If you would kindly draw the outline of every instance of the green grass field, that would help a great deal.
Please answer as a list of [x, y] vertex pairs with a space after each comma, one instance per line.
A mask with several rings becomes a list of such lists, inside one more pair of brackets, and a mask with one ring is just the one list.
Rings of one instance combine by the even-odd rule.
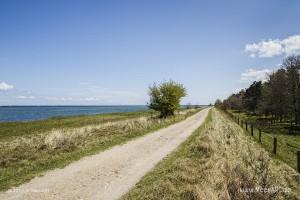
[[164, 119], [160, 119], [156, 117], [152, 117], [149, 112], [120, 113], [91, 116], [84, 116], [60, 118], [54, 118], [42, 121], [5, 123], [0, 123], [0, 190], [5, 190], [25, 182], [43, 173], [44, 171], [56, 168], [61, 168], [72, 162], [85, 156], [94, 154], [116, 145], [121, 144], [131, 139], [138, 137], [180, 121], [190, 116], [200, 109], [186, 111], [185, 113]]
[[[290, 126], [290, 122], [286, 121], [281, 122], [277, 121], [272, 123], [259, 123], [259, 117], [241, 112], [230, 110], [229, 112], [236, 116], [238, 116], [241, 120], [246, 121], [250, 124], [253, 123], [255, 128], [254, 129], [254, 137], [256, 141], [258, 141], [259, 133], [258, 127], [262, 130], [262, 141], [261, 145], [272, 154], [273, 148], [273, 138], [276, 137], [277, 139], [277, 155], [271, 154], [272, 156], [281, 160], [285, 162], [289, 165], [295, 169], [297, 168], [297, 159], [296, 154], [297, 150], [300, 150], [300, 136], [297, 131], [293, 130], [293, 133], [291, 133]], [[250, 135], [250, 126], [248, 126], [248, 131]]]

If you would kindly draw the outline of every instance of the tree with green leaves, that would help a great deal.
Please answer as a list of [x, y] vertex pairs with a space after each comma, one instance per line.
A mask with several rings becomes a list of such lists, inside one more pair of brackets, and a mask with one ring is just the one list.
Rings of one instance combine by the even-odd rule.
[[164, 118], [170, 116], [174, 115], [176, 110], [180, 108], [180, 102], [181, 98], [186, 96], [186, 91], [185, 87], [181, 84], [171, 80], [166, 82], [165, 82], [158, 85], [155, 83], [151, 86], [149, 88], [149, 93], [150, 99], [149, 108], [160, 112], [160, 117]]
[[227, 100], [229, 102], [227, 102], [229, 109], [238, 110], [242, 110], [243, 108], [243, 104], [242, 99], [244, 95], [244, 91], [243, 90], [239, 92], [240, 93], [230, 95]]
[[217, 99], [214, 104], [214, 106], [220, 108], [222, 105], [222, 101], [219, 99]]

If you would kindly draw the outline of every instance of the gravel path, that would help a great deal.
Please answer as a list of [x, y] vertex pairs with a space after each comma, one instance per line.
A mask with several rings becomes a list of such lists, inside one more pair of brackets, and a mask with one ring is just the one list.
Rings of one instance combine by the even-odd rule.
[[0, 194], [0, 199], [18, 199], [22, 200], [31, 199], [91, 199], [102, 199], [107, 200], [120, 198], [124, 194], [131, 188], [164, 157], [171, 152], [190, 135], [195, 130], [203, 123], [208, 113], [209, 107], [199, 112], [183, 121], [152, 133], [146, 135], [146, 136], [138, 138], [95, 155], [87, 157], [73, 163], [62, 169], [58, 169], [46, 172], [44, 176], [35, 178], [29, 182], [8, 191], [4, 193]]

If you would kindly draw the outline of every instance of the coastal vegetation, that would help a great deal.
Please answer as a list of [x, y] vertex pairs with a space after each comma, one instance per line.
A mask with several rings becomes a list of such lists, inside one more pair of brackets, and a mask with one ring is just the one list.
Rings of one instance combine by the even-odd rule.
[[115, 113], [92, 115], [73, 116], [65, 117], [53, 117], [46, 120], [42, 120], [19, 122], [0, 122], [0, 140], [7, 140], [12, 139], [18, 136], [26, 136], [44, 133], [53, 129], [75, 128], [85, 126], [108, 122], [112, 122], [126, 119], [130, 119], [140, 117], [146, 117], [151, 115], [151, 112], [125, 112], [123, 113]]
[[85, 116], [54, 118], [40, 121], [0, 123], [0, 190], [5, 190], [29, 180], [38, 175], [40, 175], [47, 170], [64, 167], [68, 164], [85, 156], [94, 154], [137, 137], [145, 135], [145, 134], [170, 125], [187, 118], [200, 109], [185, 109], [178, 112], [173, 116], [164, 119], [157, 117], [159, 113], [147, 112], [119, 113], [113, 114], [104, 114], [93, 116]]

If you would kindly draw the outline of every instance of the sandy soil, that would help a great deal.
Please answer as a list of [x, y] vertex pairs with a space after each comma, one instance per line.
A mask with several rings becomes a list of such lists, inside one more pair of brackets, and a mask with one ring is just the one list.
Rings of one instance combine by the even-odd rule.
[[140, 138], [130, 141], [123, 145], [116, 146], [108, 150], [92, 156], [86, 157], [69, 165], [62, 169], [58, 169], [46, 172], [44, 176], [35, 178], [29, 182], [0, 194], [0, 199], [67, 199], [117, 199], [127, 192], [131, 188], [164, 157], [171, 152], [200, 126], [204, 121], [208, 113], [209, 107], [183, 121], [152, 133]]

